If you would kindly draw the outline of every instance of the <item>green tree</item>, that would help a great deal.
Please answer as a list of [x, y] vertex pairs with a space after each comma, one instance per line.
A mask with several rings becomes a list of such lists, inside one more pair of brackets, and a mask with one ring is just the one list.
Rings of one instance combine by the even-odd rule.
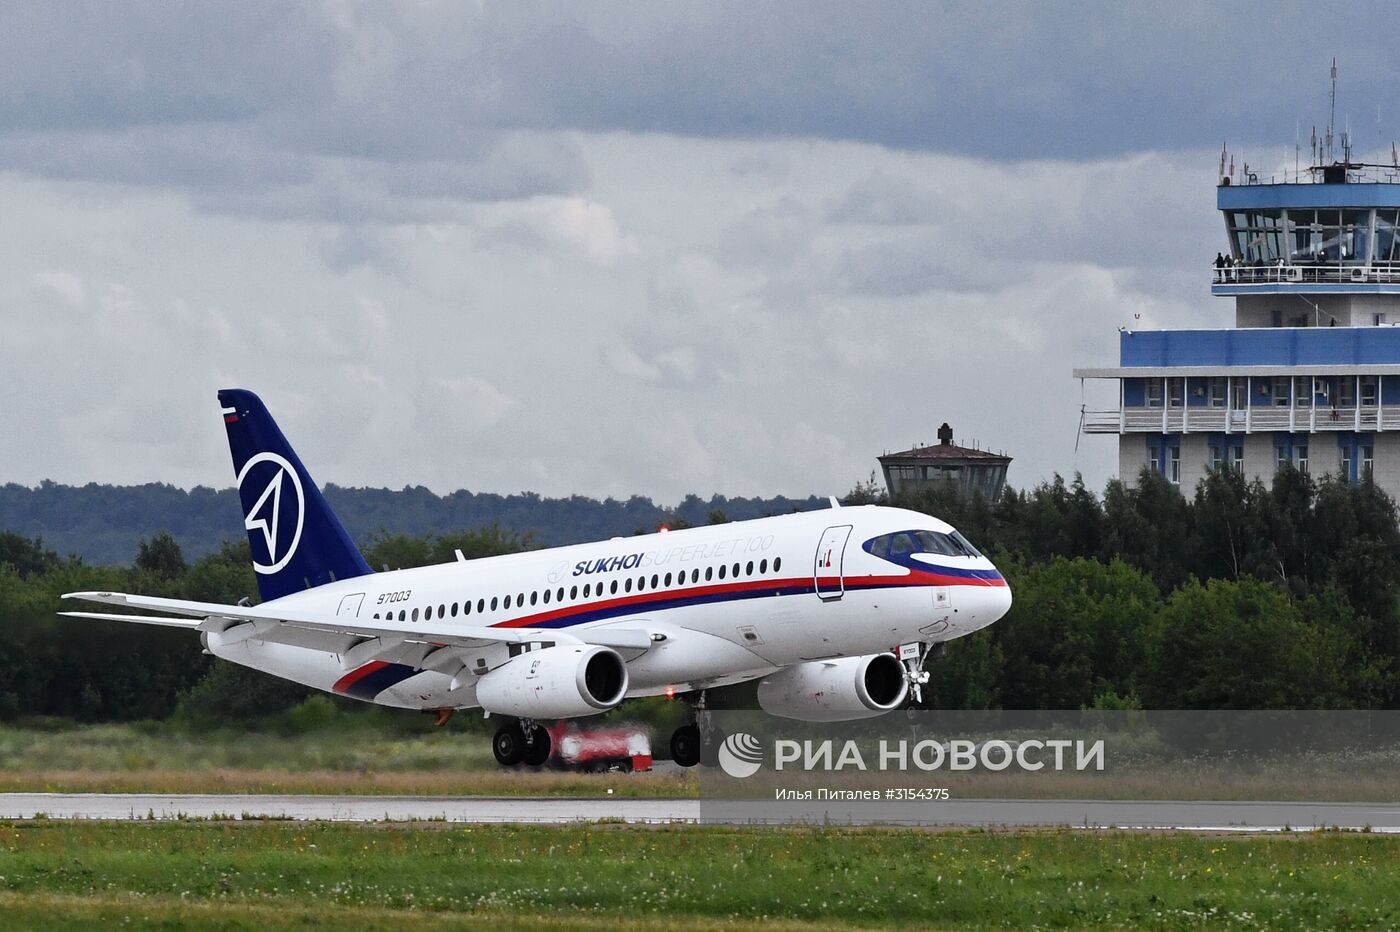
[[169, 532], [162, 531], [151, 538], [140, 542], [134, 568], [154, 575], [167, 581], [176, 579], [184, 575], [188, 568], [179, 544]]
[[1172, 594], [1152, 625], [1143, 697], [1146, 707], [1168, 709], [1272, 709], [1343, 708], [1349, 706], [1344, 671], [1348, 647], [1343, 639], [1311, 623], [1278, 587], [1248, 577], [1239, 581], [1213, 580], [1204, 585], [1193, 581]]
[[1142, 666], [1144, 638], [1159, 601], [1156, 586], [1143, 573], [1118, 560], [1106, 564], [1086, 558], [1057, 558], [1048, 564], [1035, 567], [1015, 579], [1013, 609], [993, 630], [998, 632], [1003, 661], [1000, 700], [1004, 707], [1022, 709], [1078, 708], [1092, 704], [1096, 695], [1108, 692], [1125, 695], [1137, 690], [1135, 676]]

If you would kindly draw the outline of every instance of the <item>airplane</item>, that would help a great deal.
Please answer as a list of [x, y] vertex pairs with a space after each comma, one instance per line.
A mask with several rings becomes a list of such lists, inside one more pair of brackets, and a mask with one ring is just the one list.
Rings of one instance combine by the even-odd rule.
[[468, 560], [375, 573], [361, 554], [263, 403], [250, 390], [230, 389], [218, 392], [262, 602], [231, 605], [98, 591], [67, 593], [64, 597], [133, 609], [141, 614], [69, 611], [75, 617], [178, 627], [197, 632], [208, 654], [317, 689], [391, 707], [437, 712], [440, 723], [457, 710], [477, 708], [506, 720], [493, 734], [492, 751], [501, 766], [544, 765], [551, 750], [546, 721], [602, 714], [635, 697], [680, 697], [691, 704], [691, 715], [670, 737], [671, 756], [682, 766], [695, 766], [715, 746], [703, 726], [706, 691], [757, 679], [757, 702], [768, 713], [809, 721], [853, 720], [891, 712], [929, 681], [923, 665], [934, 647], [992, 624], [1009, 610], [1012, 591], [996, 567], [952, 527], [934, 517], [896, 507], [831, 505], [828, 509]]

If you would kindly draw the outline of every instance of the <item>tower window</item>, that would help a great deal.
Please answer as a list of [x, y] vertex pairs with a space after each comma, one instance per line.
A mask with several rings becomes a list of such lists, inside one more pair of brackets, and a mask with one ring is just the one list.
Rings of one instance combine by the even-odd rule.
[[1377, 380], [1375, 376], [1362, 376], [1360, 383], [1360, 392], [1361, 404], [1364, 406], [1373, 406], [1377, 404], [1378, 390]]

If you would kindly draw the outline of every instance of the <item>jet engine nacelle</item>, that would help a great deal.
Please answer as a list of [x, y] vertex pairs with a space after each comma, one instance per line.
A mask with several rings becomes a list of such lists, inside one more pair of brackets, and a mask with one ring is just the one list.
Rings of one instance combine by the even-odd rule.
[[486, 712], [526, 718], [549, 719], [585, 716], [609, 710], [621, 703], [627, 691], [628, 675], [624, 661], [615, 650], [597, 645], [562, 645], [522, 654], [483, 675], [477, 683], [476, 699]]
[[903, 702], [909, 688], [903, 666], [892, 653], [883, 653], [824, 661], [809, 661], [789, 667], [760, 681], [757, 692], [760, 707], [771, 714], [807, 721], [844, 721], [878, 716], [895, 708]]

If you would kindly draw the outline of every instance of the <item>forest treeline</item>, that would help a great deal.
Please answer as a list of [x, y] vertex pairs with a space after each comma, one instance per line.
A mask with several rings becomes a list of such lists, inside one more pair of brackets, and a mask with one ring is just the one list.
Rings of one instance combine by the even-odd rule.
[[[1189, 497], [1157, 476], [1142, 475], [1133, 488], [1115, 480], [1099, 496], [1077, 481], [1055, 480], [1028, 490], [1007, 490], [996, 502], [932, 493], [892, 503], [948, 519], [991, 556], [1011, 581], [1016, 600], [1008, 616], [988, 629], [950, 643], [944, 655], [931, 662], [931, 701], [940, 708], [1394, 708], [1400, 705], [1400, 535], [1395, 502], [1369, 482], [1349, 484], [1284, 469], [1269, 486], [1225, 472], [1207, 477]], [[218, 723], [245, 721], [283, 711], [306, 698], [307, 690], [206, 657], [190, 633], [58, 617], [60, 592], [84, 589], [112, 589], [212, 601], [234, 601], [257, 593], [245, 542], [227, 544], [191, 560], [178, 533], [162, 530], [141, 540], [131, 566], [95, 565], [23, 532], [0, 532], [0, 719], [47, 714], [95, 721], [179, 717]], [[376, 532], [362, 542], [370, 565], [399, 567], [449, 561], [457, 548], [470, 558], [541, 546], [546, 542], [493, 522], [430, 534]], [[637, 517], [624, 534], [651, 530], [654, 518], [678, 526], [727, 520], [720, 509], [697, 507], [693, 518], [672, 512]], [[872, 483], [856, 486], [847, 502], [885, 501]]]
[[[715, 512], [739, 520], [824, 506], [825, 498], [731, 498], [717, 495], [705, 500], [691, 494], [672, 509], [644, 497], [599, 500], [581, 496], [550, 498], [533, 493], [502, 495], [461, 490], [442, 496], [420, 486], [398, 490], [326, 486], [327, 500], [355, 539], [362, 540], [375, 533], [400, 533], [418, 537], [456, 533], [459, 529], [492, 525], [518, 535], [527, 535], [541, 546], [555, 546], [632, 534], [638, 528], [654, 529], [675, 516], [693, 525], [706, 523]], [[192, 560], [214, 553], [242, 527], [242, 513], [236, 490], [199, 487], [188, 490], [157, 483], [133, 486], [97, 485], [71, 486], [45, 481], [35, 488], [16, 484], [0, 485], [0, 528], [31, 538], [38, 537], [60, 555], [75, 555], [94, 565], [127, 565], [134, 559], [140, 542], [162, 531], [171, 533]]]

